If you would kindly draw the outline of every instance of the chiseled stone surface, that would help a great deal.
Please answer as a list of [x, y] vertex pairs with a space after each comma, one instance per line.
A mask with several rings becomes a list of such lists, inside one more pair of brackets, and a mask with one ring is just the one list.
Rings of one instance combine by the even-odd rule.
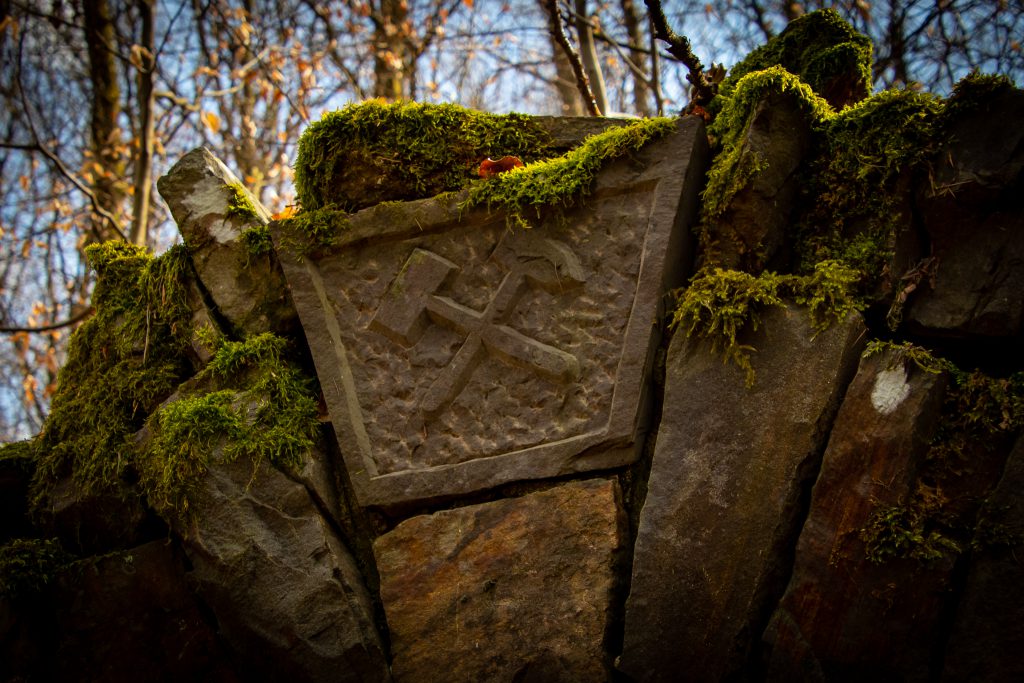
[[289, 239], [275, 238], [356, 495], [362, 505], [386, 505], [474, 492], [512, 481], [534, 479], [621, 465], [635, 460], [646, 424], [647, 387], [664, 291], [678, 283], [689, 257], [687, 232], [705, 162], [706, 144], [702, 121], [686, 116], [676, 133], [603, 170], [584, 206], [526, 230], [509, 230], [502, 213], [462, 212], [455, 197], [377, 206], [355, 214], [339, 248], [304, 258], [290, 252]]
[[933, 561], [926, 566], [916, 560], [890, 560], [881, 565], [868, 561], [860, 532], [876, 508], [896, 505], [910, 498], [931, 439], [939, 423], [947, 376], [925, 372], [887, 352], [864, 358], [841, 406], [812, 494], [811, 507], [799, 539], [793, 573], [786, 592], [765, 635], [769, 679], [780, 681], [803, 680], [928, 680], [929, 655], [937, 636], [936, 629], [951, 561]]
[[462, 683], [528, 681], [561, 681], [598, 682], [610, 679], [603, 643], [609, 622], [615, 563], [625, 525], [616, 481], [593, 480], [571, 483], [519, 497], [443, 511], [407, 520], [376, 540], [374, 548], [381, 579], [381, 596], [390, 629], [395, 681], [409, 683]]
[[222, 635], [235, 651], [239, 668], [259, 680], [376, 682], [390, 680], [383, 648], [373, 620], [373, 606], [351, 554], [319, 512], [305, 486], [264, 463], [254, 475], [251, 462], [243, 458], [233, 463], [214, 465], [206, 475], [196, 501], [191, 527], [183, 530], [185, 550], [194, 567], [192, 573], [201, 595], [216, 615]]
[[[187, 153], [158, 182], [159, 192], [169, 207], [192, 257], [198, 277], [220, 314], [241, 333], [250, 334], [288, 329], [295, 317], [280, 268], [270, 257], [250, 255], [239, 237], [245, 229], [266, 225], [270, 216], [259, 201], [241, 185], [237, 177], [204, 146]], [[256, 212], [256, 218], [230, 214], [229, 205], [234, 191], [229, 185], [240, 187]]]
[[990, 532], [1002, 533], [1004, 541], [1016, 541], [1016, 546], [998, 542], [985, 542], [972, 553], [965, 590], [960, 602], [945, 657], [942, 680], [968, 683], [975, 681], [1024, 681], [1024, 620], [1021, 615], [1024, 604], [1024, 572], [1019, 541], [1024, 535], [1024, 506], [1021, 502], [1021, 492], [1024, 488], [1024, 437], [1020, 437], [1010, 455], [1001, 481], [987, 501], [983, 515], [985, 525]]
[[723, 360], [706, 342], [695, 342], [678, 333], [671, 343], [667, 359], [665, 401], [635, 548], [631, 587], [626, 606], [623, 652], [616, 666], [636, 681], [719, 681], [741, 666], [783, 588], [788, 568], [787, 549], [798, 531], [801, 490], [816, 471], [828, 430], [848, 381], [854, 373], [865, 330], [859, 316], [853, 316], [814, 337], [805, 309], [790, 307], [767, 310], [757, 332], [740, 341], [756, 348], [752, 361], [757, 374], [753, 388], [744, 387], [744, 372]]

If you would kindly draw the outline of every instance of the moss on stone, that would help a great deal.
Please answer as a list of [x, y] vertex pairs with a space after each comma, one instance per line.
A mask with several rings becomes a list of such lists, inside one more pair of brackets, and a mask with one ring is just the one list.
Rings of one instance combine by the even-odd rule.
[[1011, 79], [1002, 75], [983, 74], [975, 71], [956, 83], [950, 96], [946, 102], [943, 118], [947, 121], [952, 121], [972, 111], [980, 109], [993, 97], [1013, 89], [1015, 85]]
[[40, 592], [55, 579], [58, 574], [72, 564], [75, 558], [64, 550], [57, 539], [14, 539], [0, 546], [0, 595], [14, 599], [30, 597]]
[[285, 237], [286, 245], [301, 254], [307, 254], [323, 250], [328, 250], [336, 243], [337, 237], [346, 231], [350, 224], [350, 214], [344, 211], [328, 208], [304, 211], [291, 218], [279, 222]]
[[710, 340], [713, 351], [721, 351], [724, 361], [734, 363], [744, 371], [747, 387], [754, 386], [755, 374], [751, 361], [753, 347], [740, 343], [739, 338], [760, 328], [762, 312], [772, 306], [782, 307], [789, 301], [807, 307], [813, 329], [816, 333], [825, 330], [834, 322], [840, 321], [859, 307], [859, 303], [853, 294], [859, 275], [838, 262], [824, 260], [811, 274], [803, 276], [781, 275], [767, 271], [756, 276], [742, 271], [713, 268], [704, 269], [695, 276], [688, 287], [677, 293], [677, 303], [670, 322], [670, 328], [684, 330], [688, 336]]
[[96, 314], [80, 326], [69, 343], [68, 358], [60, 374], [49, 416], [37, 441], [38, 464], [31, 486], [32, 504], [38, 510], [44, 507], [50, 487], [68, 475], [84, 492], [113, 491], [133, 460], [131, 438], [145, 418], [192, 371], [185, 352], [191, 338], [190, 319], [186, 283], [192, 267], [185, 247], [177, 246], [155, 259], [143, 249], [117, 241], [87, 247], [86, 256], [97, 276], [92, 302]]
[[491, 156], [515, 155], [527, 162], [551, 156], [549, 135], [528, 116], [516, 114], [500, 115], [480, 113], [449, 104], [391, 103], [375, 100], [327, 113], [304, 132], [299, 142], [295, 171], [297, 197], [304, 211], [332, 208], [350, 212], [387, 200], [404, 200], [432, 196], [441, 192], [460, 189], [477, 176], [477, 167], [482, 159]]
[[225, 186], [229, 192], [227, 216], [239, 219], [244, 222], [263, 223], [260, 215], [255, 206], [250, 199], [247, 191], [240, 183], [232, 183]]
[[0, 465], [13, 468], [30, 475], [34, 472], [36, 464], [37, 449], [35, 440], [25, 440], [0, 445]]
[[792, 95], [814, 124], [819, 124], [835, 113], [827, 102], [815, 94], [811, 87], [798, 77], [778, 65], [760, 71], [750, 72], [737, 81], [726, 104], [709, 130], [722, 148], [709, 171], [706, 187], [703, 193], [702, 220], [708, 221], [721, 214], [739, 190], [746, 186], [752, 176], [765, 168], [765, 162], [755, 153], [745, 151], [742, 143], [754, 118], [758, 105], [772, 95]]
[[998, 544], [1012, 545], [1020, 540], [1017, 531], [989, 522], [983, 508], [979, 511], [979, 501], [962, 501], [977, 469], [992, 469], [978, 459], [1003, 458], [1010, 445], [1024, 427], [1024, 371], [1002, 378], [991, 377], [979, 371], [966, 372], [922, 347], [907, 343], [871, 342], [864, 355], [890, 352], [894, 362], [910, 363], [927, 373], [947, 372], [952, 381], [946, 392], [938, 422], [939, 428], [933, 437], [918, 472], [917, 482], [910, 495], [896, 505], [877, 507], [871, 514], [860, 534], [867, 559], [878, 564], [894, 559], [935, 560], [960, 554], [968, 548]]
[[835, 105], [856, 101], [869, 95], [871, 82], [872, 45], [869, 39], [855, 30], [834, 10], [826, 9], [809, 13], [792, 21], [785, 30], [754, 51], [732, 68], [729, 75], [721, 85], [718, 98], [712, 102], [712, 111], [717, 113], [731, 98], [740, 81], [750, 73], [778, 66], [799, 77], [817, 94]]
[[223, 341], [211, 361], [189, 384], [195, 388], [160, 408], [148, 422], [153, 435], [140, 456], [140, 483], [151, 504], [164, 515], [185, 517], [191, 513], [195, 489], [214, 461], [230, 462], [244, 456], [252, 462], [254, 474], [262, 461], [266, 460], [284, 470], [299, 468], [303, 456], [313, 445], [318, 426], [316, 401], [309, 380], [286, 358], [287, 340], [268, 333], [239, 342]]
[[560, 211], [576, 205], [590, 193], [598, 172], [609, 161], [639, 150], [651, 141], [661, 138], [675, 130], [675, 120], [668, 118], [654, 118], [633, 122], [589, 137], [576, 148], [561, 156], [516, 168], [490, 179], [477, 182], [470, 187], [468, 198], [462, 206], [467, 209], [482, 206], [492, 209], [497, 208], [507, 212], [511, 226], [530, 227], [529, 218], [540, 219], [546, 211]]

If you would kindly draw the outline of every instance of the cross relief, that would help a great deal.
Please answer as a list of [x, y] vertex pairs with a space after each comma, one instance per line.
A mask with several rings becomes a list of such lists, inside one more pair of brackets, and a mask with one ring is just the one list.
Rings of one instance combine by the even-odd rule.
[[545, 378], [558, 382], [573, 382], [580, 377], [580, 361], [572, 354], [537, 340], [505, 324], [523, 294], [531, 287], [559, 293], [578, 287], [585, 280], [578, 257], [566, 244], [553, 239], [530, 237], [512, 241], [511, 252], [504, 260], [508, 270], [485, 309], [478, 311], [437, 293], [460, 269], [455, 263], [433, 252], [419, 248], [413, 250], [387, 293], [370, 325], [371, 329], [406, 347], [414, 345], [430, 324], [442, 325], [464, 336], [464, 341], [449, 363], [434, 380], [420, 400], [420, 411], [429, 416], [436, 415], [459, 395], [478, 365], [489, 356], [507, 364], [526, 368]]

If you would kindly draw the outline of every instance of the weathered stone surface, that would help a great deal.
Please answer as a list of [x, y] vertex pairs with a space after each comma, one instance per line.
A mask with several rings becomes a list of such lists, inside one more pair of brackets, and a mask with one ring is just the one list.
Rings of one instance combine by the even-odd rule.
[[907, 321], [917, 330], [931, 333], [1011, 338], [1024, 332], [1024, 146], [1024, 132], [1018, 122], [1024, 118], [1024, 91], [1008, 87], [958, 118], [950, 127], [948, 144], [936, 154], [933, 179], [917, 194], [922, 224], [929, 237], [933, 256], [937, 258], [934, 276], [921, 285], [908, 310]]
[[1021, 615], [1024, 604], [1024, 568], [1021, 563], [1019, 542], [1024, 536], [1024, 510], [1020, 498], [1024, 485], [1024, 437], [1019, 439], [1009, 458], [1001, 481], [986, 503], [982, 528], [994, 538], [977, 538], [979, 546], [972, 555], [964, 593], [961, 599], [948, 645], [945, 649], [945, 664], [942, 677], [943, 681], [1005, 681], [1024, 680], [1024, 620]]
[[743, 370], [724, 363], [706, 342], [696, 343], [679, 334], [671, 341], [667, 363], [664, 407], [636, 541], [631, 590], [626, 604], [624, 646], [617, 667], [637, 681], [717, 681], [744, 665], [753, 639], [759, 634], [784, 586], [789, 553], [798, 530], [801, 492], [817, 469], [831, 420], [855, 366], [865, 329], [856, 315], [813, 338], [807, 311], [795, 307], [768, 310], [759, 331], [743, 341], [757, 349], [752, 361], [757, 374], [754, 388], [745, 388]]
[[181, 560], [168, 541], [155, 541], [124, 552], [105, 556], [65, 572], [55, 586], [53, 600], [57, 604], [55, 640], [47, 661], [40, 664], [44, 672], [51, 672], [38, 680], [115, 682], [147, 680], [168, 682], [185, 680], [236, 681], [213, 630], [204, 620], [185, 578]]
[[786, 231], [789, 227], [799, 185], [797, 171], [805, 157], [810, 143], [811, 119], [801, 101], [791, 93], [773, 93], [760, 102], [751, 115], [752, 119], [742, 140], [736, 144], [743, 146], [740, 154], [757, 159], [758, 170], [730, 201], [726, 209], [705, 228], [712, 243], [708, 255], [713, 255], [716, 264], [724, 268], [736, 268], [756, 273], [767, 267], [777, 270], [787, 268], [791, 247], [786, 241]]
[[207, 475], [195, 503], [192, 527], [185, 530], [185, 549], [194, 567], [192, 574], [202, 595], [214, 612], [224, 638], [236, 652], [240, 668], [258, 680], [329, 681], [356, 681], [360, 683], [390, 680], [379, 636], [373, 621], [373, 607], [352, 556], [317, 509], [305, 487], [264, 463], [254, 476], [251, 463], [241, 461], [213, 466]]
[[770, 680], [928, 680], [929, 660], [936, 639], [951, 561], [890, 560], [880, 565], [869, 561], [861, 534], [873, 511], [907, 502], [913, 492], [931, 439], [939, 423], [947, 376], [925, 372], [887, 352], [864, 358], [839, 411], [812, 495], [810, 510], [799, 539], [793, 573], [786, 592], [765, 635]]
[[[269, 216], [258, 200], [245, 190], [236, 176], [206, 148], [198, 148], [182, 157], [158, 183], [159, 192], [170, 208], [185, 243], [188, 247], [200, 281], [219, 313], [241, 333], [250, 334], [287, 329], [296, 316], [290, 304], [280, 267], [268, 256], [255, 256], [248, 252], [240, 237], [243, 230], [268, 224]], [[230, 210], [235, 189], [243, 192], [256, 215], [247, 215], [245, 211]]]
[[[676, 134], [602, 171], [585, 207], [568, 213], [564, 225], [549, 221], [530, 230], [509, 231], [502, 216], [478, 212], [462, 216], [453, 198], [381, 206], [355, 214], [340, 249], [309, 259], [286, 253], [282, 258], [356, 495], [362, 505], [385, 505], [477, 491], [510, 481], [539, 478], [624, 464], [635, 459], [645, 420], [647, 385], [663, 292], [676, 282], [689, 259], [685, 236], [704, 164], [705, 140], [701, 122], [688, 116]], [[288, 240], [275, 232], [278, 249], [288, 252]]]
[[70, 477], [66, 477], [53, 486], [47, 497], [47, 507], [42, 513], [43, 522], [48, 532], [59, 537], [66, 547], [84, 555], [97, 554], [128, 548], [153, 538], [154, 528], [158, 534], [162, 525], [143, 506], [136, 492], [122, 483], [111, 490], [100, 492], [84, 492]]
[[624, 524], [617, 483], [604, 479], [567, 484], [521, 497], [454, 509], [409, 519], [376, 540], [374, 548], [381, 577], [381, 596], [390, 629], [395, 680], [411, 683], [458, 682], [564, 681], [597, 682], [610, 679], [603, 643], [609, 624], [615, 560], [620, 546]]

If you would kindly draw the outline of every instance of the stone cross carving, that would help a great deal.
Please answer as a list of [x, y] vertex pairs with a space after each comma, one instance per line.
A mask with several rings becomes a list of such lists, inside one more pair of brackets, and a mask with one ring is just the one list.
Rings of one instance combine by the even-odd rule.
[[485, 310], [480, 312], [435, 293], [459, 268], [455, 263], [427, 250], [416, 248], [407, 260], [371, 323], [370, 328], [407, 347], [418, 341], [430, 321], [446, 326], [465, 336], [465, 342], [420, 400], [420, 409], [427, 415], [437, 414], [457, 396], [483, 357], [490, 356], [509, 364], [527, 368], [552, 381], [569, 382], [580, 378], [580, 363], [574, 355], [534, 339], [502, 323], [518, 302], [525, 287], [532, 286], [549, 290], [568, 289], [583, 283], [584, 276], [578, 259], [568, 246], [555, 240], [547, 239], [536, 244], [540, 248], [519, 247], [518, 258], [502, 281]]
[[360, 505], [383, 508], [443, 500], [513, 483], [615, 468], [633, 462], [641, 452], [650, 412], [650, 379], [664, 314], [665, 292], [683, 283], [692, 235], [689, 229], [706, 163], [706, 136], [699, 117], [682, 117], [674, 133], [626, 158], [613, 161], [599, 172], [589, 195], [579, 204], [548, 214], [542, 207], [532, 228], [509, 230], [503, 212], [464, 207], [465, 195], [451, 194], [423, 200], [383, 204], [351, 214], [330, 247], [299, 251], [287, 224], [271, 224], [271, 230], [308, 343], [348, 476]]

